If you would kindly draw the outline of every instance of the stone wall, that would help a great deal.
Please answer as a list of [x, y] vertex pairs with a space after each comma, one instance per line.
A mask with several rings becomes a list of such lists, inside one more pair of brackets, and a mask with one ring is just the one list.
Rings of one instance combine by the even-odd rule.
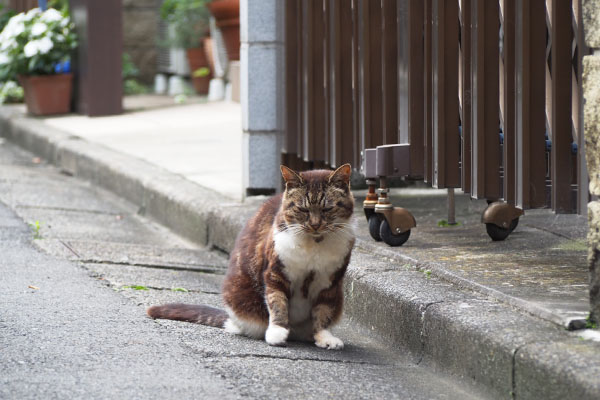
[[157, 42], [159, 15], [159, 7], [162, 0], [123, 0], [123, 22], [124, 44], [124, 52], [130, 55], [134, 63], [140, 71], [139, 79], [148, 84], [152, 83], [157, 70]]
[[[585, 138], [587, 163], [590, 180], [590, 191], [593, 196], [600, 196], [600, 0], [583, 0], [583, 14], [586, 45], [590, 48], [592, 54], [584, 57], [583, 62], [584, 121], [584, 134]], [[590, 291], [591, 318], [596, 324], [600, 323], [600, 201], [594, 199], [588, 206], [589, 235], [588, 233], [589, 245]]]

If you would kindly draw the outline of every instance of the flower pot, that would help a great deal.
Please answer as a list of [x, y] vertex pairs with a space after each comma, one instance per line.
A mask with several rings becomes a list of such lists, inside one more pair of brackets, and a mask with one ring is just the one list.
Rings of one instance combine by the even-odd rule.
[[223, 35], [225, 45], [229, 60], [240, 60], [240, 32], [239, 9], [239, 0], [214, 0], [207, 5], [212, 15], [215, 17], [217, 25], [220, 29]]
[[71, 108], [72, 84], [73, 77], [71, 73], [65, 74], [26, 76], [22, 75], [17, 78], [24, 90], [25, 102], [29, 113], [36, 115], [47, 115], [68, 113]]
[[[212, 75], [212, 69], [210, 69], [209, 62], [207, 58], [205, 50], [203, 46], [200, 47], [187, 49], [186, 52], [190, 68], [190, 72], [193, 85], [195, 89], [198, 94], [208, 94], [209, 87], [209, 83]], [[199, 69], [204, 67], [209, 68], [211, 72], [206, 76], [194, 76], [194, 72]]]

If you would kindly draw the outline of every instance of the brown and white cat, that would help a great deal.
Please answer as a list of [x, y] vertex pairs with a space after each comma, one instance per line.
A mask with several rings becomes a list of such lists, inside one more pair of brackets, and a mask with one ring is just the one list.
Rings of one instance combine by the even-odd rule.
[[351, 166], [347, 163], [334, 171], [316, 170], [297, 173], [282, 165], [281, 171], [286, 184], [285, 192], [266, 201], [238, 236], [229, 264], [222, 290], [226, 311], [202, 305], [171, 304], [149, 307], [149, 317], [179, 320], [224, 328], [229, 332], [266, 340], [269, 345], [284, 345], [288, 337], [300, 340], [314, 340], [317, 346], [330, 349], [343, 349], [343, 342], [332, 335], [328, 329], [340, 319], [343, 305], [343, 280], [354, 243], [354, 233], [350, 220], [355, 203], [350, 188]]

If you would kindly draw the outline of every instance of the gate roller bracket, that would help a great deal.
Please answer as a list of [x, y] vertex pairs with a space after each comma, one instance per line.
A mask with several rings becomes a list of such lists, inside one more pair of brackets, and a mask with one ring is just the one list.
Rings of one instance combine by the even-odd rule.
[[[369, 227], [369, 232], [372, 238], [377, 241], [382, 241], [391, 246], [402, 246], [408, 239], [412, 228], [416, 226], [416, 221], [413, 215], [406, 209], [399, 207], [395, 207], [389, 202], [386, 176], [396, 175], [403, 176], [408, 175], [408, 155], [409, 145], [394, 145], [392, 146], [381, 146], [376, 149], [366, 149], [363, 167], [367, 180], [369, 190], [363, 206]], [[380, 177], [380, 187], [378, 191], [379, 195], [375, 195], [376, 176]]]
[[487, 232], [493, 241], [501, 241], [507, 238], [517, 226], [519, 221], [519, 217], [525, 214], [523, 210], [508, 203], [500, 202], [492, 202], [484, 211], [481, 218], [481, 222], [485, 224]]

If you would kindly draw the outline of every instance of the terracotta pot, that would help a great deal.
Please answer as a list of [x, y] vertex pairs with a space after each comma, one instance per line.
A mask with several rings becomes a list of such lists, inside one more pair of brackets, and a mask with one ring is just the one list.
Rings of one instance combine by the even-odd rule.
[[208, 3], [208, 7], [212, 15], [218, 20], [225, 20], [239, 18], [239, 0], [214, 0]]
[[239, 0], [214, 0], [207, 5], [212, 14], [215, 18], [218, 26], [223, 34], [225, 45], [229, 60], [240, 60], [240, 32], [239, 9]]
[[71, 73], [65, 74], [29, 76], [22, 75], [17, 78], [24, 90], [25, 100], [28, 112], [35, 115], [47, 115], [68, 113], [71, 108], [72, 85], [73, 77]]
[[[187, 49], [186, 52], [190, 68], [191, 79], [195, 89], [198, 94], [208, 94], [210, 80], [212, 76], [212, 69], [209, 65], [209, 61], [207, 57], [206, 52], [203, 46], [200, 47]], [[198, 77], [194, 76], [194, 71], [204, 67], [209, 68], [211, 72], [206, 76]]]

